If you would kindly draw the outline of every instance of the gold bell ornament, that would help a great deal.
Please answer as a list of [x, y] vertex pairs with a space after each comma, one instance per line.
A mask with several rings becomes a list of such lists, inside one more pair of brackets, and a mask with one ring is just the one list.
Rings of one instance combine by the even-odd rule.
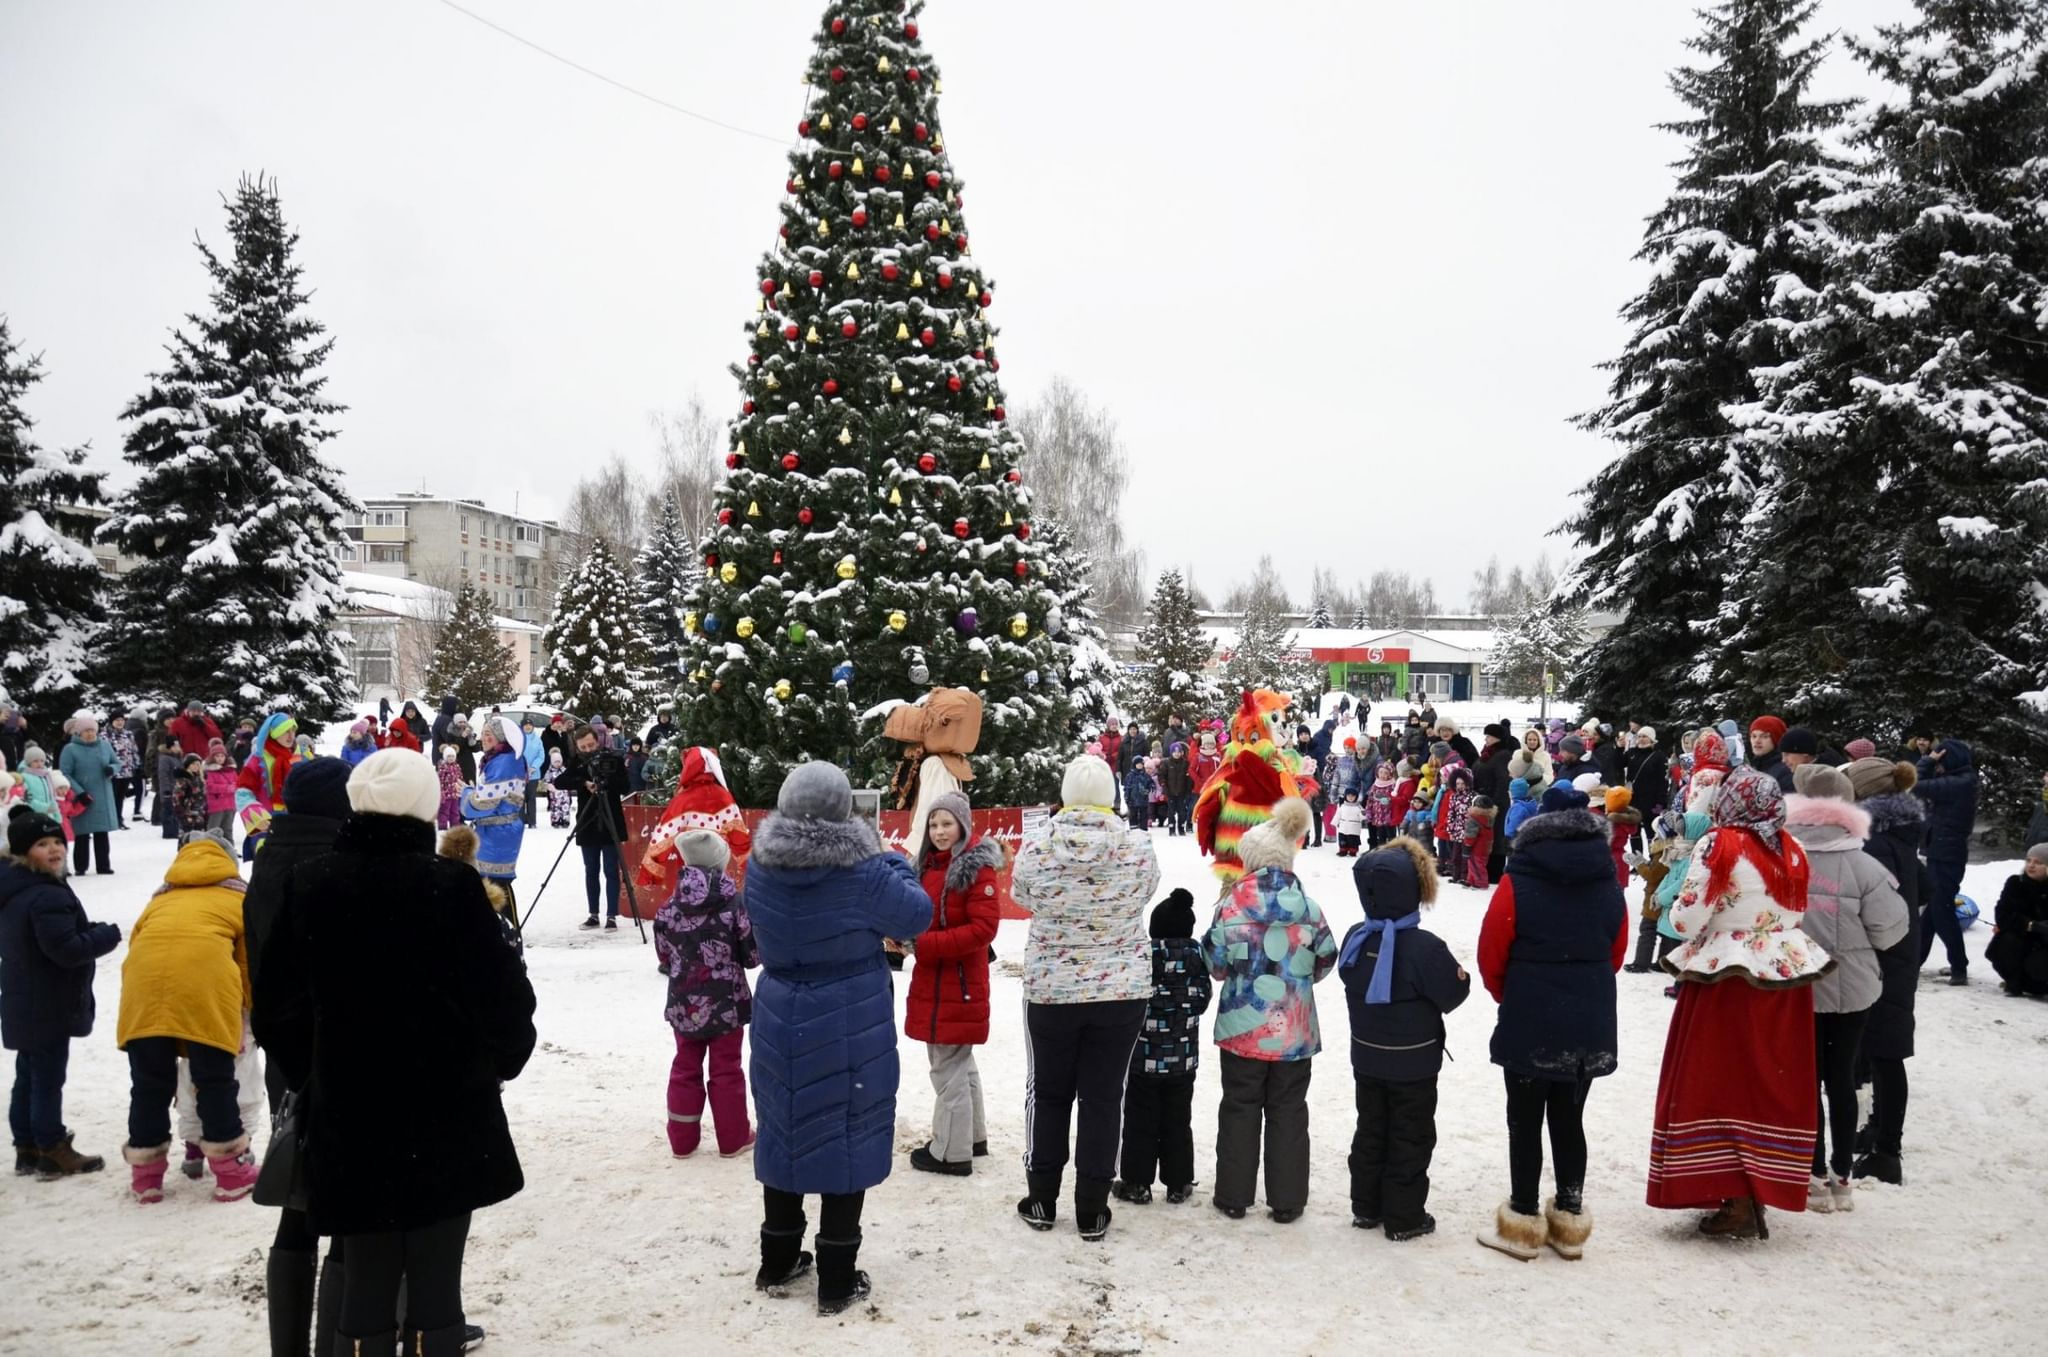
[[900, 507], [903, 501], [900, 492], [899, 488], [892, 486], [889, 498], [889, 504], [893, 507]]
[[694, 611], [686, 613], [683, 619], [683, 626], [686, 633], [694, 635], [698, 628], [698, 615]]
[[891, 135], [900, 134], [901, 130], [900, 118], [893, 116], [887, 130]]
[[907, 615], [900, 610], [894, 610], [888, 615], [887, 624], [894, 631], [903, 631], [907, 625]]
[[745, 515], [749, 518], [756, 518], [760, 517], [760, 509], [757, 501], [751, 501]]
[[1009, 622], [1010, 633], [1013, 637], [1021, 640], [1029, 634], [1029, 621], [1027, 615], [1020, 612], [1012, 616]]
[[899, 376], [892, 374], [890, 388], [890, 393], [900, 395], [906, 389]]
[[719, 568], [719, 577], [725, 584], [731, 584], [735, 582], [738, 576], [738, 566], [732, 562], [727, 562]]
[[750, 638], [755, 634], [756, 624], [752, 616], [743, 616], [738, 621], [735, 628], [737, 636], [742, 640]]
[[837, 577], [842, 580], [853, 580], [857, 574], [857, 564], [854, 556], [849, 555], [840, 559], [836, 567]]
[[852, 441], [852, 436], [849, 427], [843, 425], [841, 430], [837, 437], [837, 441], [841, 446], [849, 445]]
[[773, 689], [774, 695], [779, 701], [787, 701], [791, 697], [793, 690], [791, 683], [786, 679], [776, 681]]

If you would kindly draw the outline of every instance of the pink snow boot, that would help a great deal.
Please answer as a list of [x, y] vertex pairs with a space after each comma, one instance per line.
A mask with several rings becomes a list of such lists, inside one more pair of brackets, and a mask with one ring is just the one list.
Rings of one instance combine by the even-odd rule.
[[208, 1165], [215, 1178], [214, 1200], [221, 1202], [236, 1201], [248, 1195], [256, 1184], [259, 1168], [255, 1155], [249, 1148], [248, 1136], [243, 1135], [228, 1143], [202, 1142]]
[[131, 1193], [139, 1204], [160, 1203], [163, 1199], [163, 1184], [168, 1165], [170, 1142], [147, 1148], [138, 1148], [128, 1144], [123, 1144], [122, 1157], [131, 1166]]

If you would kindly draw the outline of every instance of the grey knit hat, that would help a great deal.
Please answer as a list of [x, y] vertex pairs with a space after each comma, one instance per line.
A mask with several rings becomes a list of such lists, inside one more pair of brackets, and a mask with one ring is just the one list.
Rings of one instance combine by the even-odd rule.
[[845, 773], [835, 765], [822, 761], [811, 761], [799, 765], [787, 775], [778, 794], [777, 809], [781, 814], [794, 818], [830, 821], [846, 821], [852, 817], [851, 787]]
[[2048, 842], [2034, 844], [2029, 847], [2026, 853], [2026, 860], [2032, 862], [2041, 862], [2048, 863]]
[[1851, 801], [1856, 800], [1855, 789], [1850, 777], [1840, 769], [1817, 763], [1801, 766], [1794, 771], [1794, 783], [1796, 792], [1807, 797]]
[[970, 802], [966, 795], [956, 790], [946, 792], [934, 800], [930, 808], [931, 812], [944, 811], [953, 817], [961, 828], [963, 847], [966, 839], [971, 837], [973, 825]]
[[722, 835], [707, 829], [691, 829], [681, 834], [677, 840], [679, 854], [683, 864], [715, 872], [724, 870], [730, 861], [730, 847]]

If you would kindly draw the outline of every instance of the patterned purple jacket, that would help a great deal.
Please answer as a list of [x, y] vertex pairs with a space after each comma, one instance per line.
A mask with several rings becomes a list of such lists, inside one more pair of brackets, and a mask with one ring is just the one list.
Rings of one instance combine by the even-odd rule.
[[656, 955], [662, 973], [669, 977], [665, 1015], [677, 1034], [705, 1042], [741, 1029], [752, 1020], [752, 994], [744, 971], [760, 964], [747, 912], [734, 881], [724, 873], [710, 874], [700, 868], [686, 867], [679, 872], [675, 891], [654, 919]]

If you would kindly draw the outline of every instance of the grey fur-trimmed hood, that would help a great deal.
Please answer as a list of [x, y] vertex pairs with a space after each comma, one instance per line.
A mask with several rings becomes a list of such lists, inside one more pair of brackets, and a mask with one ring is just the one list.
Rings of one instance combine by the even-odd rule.
[[862, 819], [834, 821], [789, 817], [777, 812], [764, 817], [753, 836], [752, 861], [772, 869], [786, 871], [841, 869], [853, 866], [884, 852], [875, 830]]
[[976, 876], [984, 868], [1000, 871], [1008, 856], [999, 840], [985, 835], [953, 857], [948, 866], [945, 879], [945, 888], [948, 893], [962, 892], [971, 887]]
[[1573, 809], [1536, 815], [1524, 821], [1516, 832], [1514, 843], [1518, 850], [1546, 840], [1607, 839], [1609, 831], [1607, 823], [1587, 810]]
[[1871, 835], [1884, 833], [1904, 825], [1923, 825], [1926, 819], [1925, 807], [1920, 799], [1909, 792], [1875, 795], [1856, 804], [1869, 815]]

